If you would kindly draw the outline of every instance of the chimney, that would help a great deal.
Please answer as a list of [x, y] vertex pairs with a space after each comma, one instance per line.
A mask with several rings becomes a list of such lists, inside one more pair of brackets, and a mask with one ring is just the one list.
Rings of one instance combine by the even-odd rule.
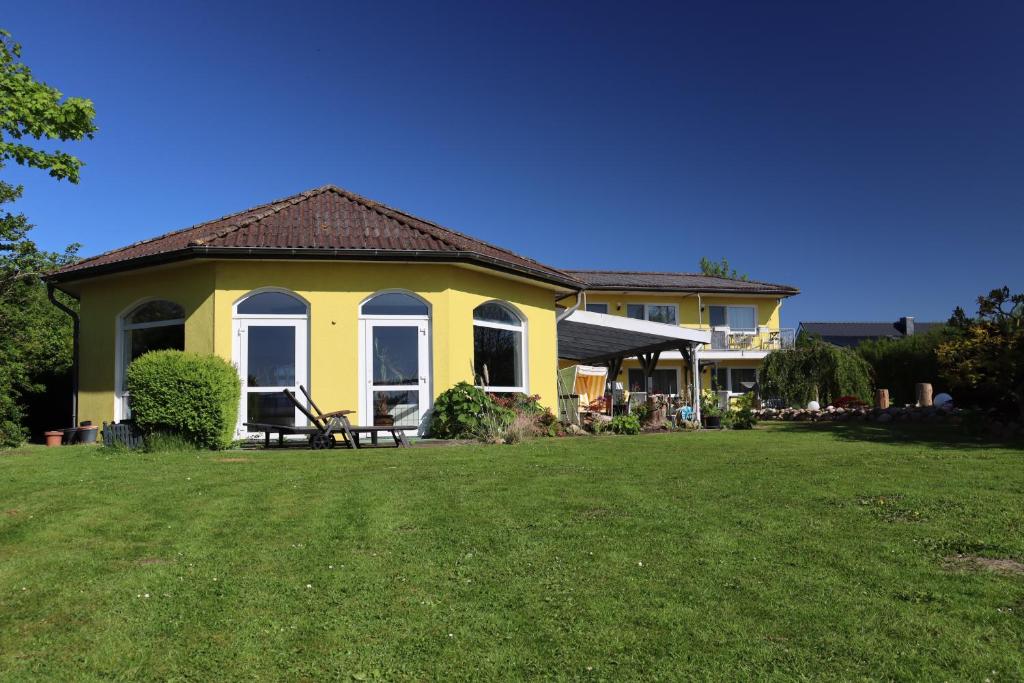
[[904, 316], [899, 319], [899, 327], [905, 336], [914, 336], [914, 317], [910, 316]]

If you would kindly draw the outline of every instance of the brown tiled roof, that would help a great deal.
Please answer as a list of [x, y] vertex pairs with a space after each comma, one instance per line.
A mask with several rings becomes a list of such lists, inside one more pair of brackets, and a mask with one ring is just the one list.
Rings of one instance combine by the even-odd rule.
[[583, 284], [565, 272], [336, 187], [328, 185], [88, 258], [62, 268], [49, 275], [51, 280], [62, 281], [191, 257], [298, 258], [463, 261], [511, 272], [575, 289]]
[[588, 289], [628, 291], [666, 291], [728, 293], [768, 294], [786, 296], [798, 294], [799, 290], [793, 286], [748, 280], [742, 280], [705, 275], [700, 273], [654, 272], [587, 270], [565, 270], [565, 272], [584, 282]]

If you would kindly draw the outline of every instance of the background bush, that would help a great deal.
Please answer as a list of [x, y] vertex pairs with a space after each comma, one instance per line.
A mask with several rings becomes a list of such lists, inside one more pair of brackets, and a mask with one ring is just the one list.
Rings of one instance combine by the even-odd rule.
[[217, 356], [170, 350], [148, 352], [132, 362], [127, 371], [127, 382], [133, 420], [146, 435], [165, 433], [179, 435], [200, 447], [223, 448], [231, 445], [237, 420], [240, 396], [240, 382], [236, 369], [228, 362]]
[[856, 347], [856, 352], [872, 366], [875, 387], [889, 389], [891, 402], [896, 405], [912, 404], [916, 401], [915, 384], [921, 382], [932, 383], [935, 394], [951, 391], [949, 384], [941, 375], [937, 352], [938, 346], [951, 335], [945, 327], [925, 333], [896, 339], [865, 340]]
[[760, 377], [762, 395], [768, 398], [780, 398], [790, 406], [803, 407], [811, 400], [817, 400], [823, 406], [843, 396], [854, 396], [866, 402], [872, 401], [872, 388], [871, 367], [864, 358], [851, 349], [841, 348], [813, 337], [801, 337], [793, 350], [774, 351], [765, 358]]

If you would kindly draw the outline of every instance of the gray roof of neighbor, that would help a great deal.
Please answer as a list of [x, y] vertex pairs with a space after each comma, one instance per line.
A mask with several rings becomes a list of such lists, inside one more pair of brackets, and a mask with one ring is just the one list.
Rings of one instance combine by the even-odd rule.
[[749, 280], [742, 280], [705, 275], [700, 273], [623, 271], [597, 270], [574, 270], [566, 269], [565, 272], [586, 283], [588, 289], [597, 289], [627, 291], [670, 291], [693, 292], [765, 294], [790, 296], [800, 293], [798, 288], [788, 285]]
[[[904, 332], [898, 322], [812, 322], [800, 322], [800, 329], [804, 332], [820, 335], [824, 338], [837, 337], [867, 338], [900, 337], [904, 336]], [[941, 322], [915, 322], [914, 327], [915, 334], [923, 334], [946, 324]]]
[[583, 288], [583, 283], [563, 271], [331, 185], [327, 185], [210, 221], [165, 234], [69, 264], [50, 274], [49, 279], [60, 281], [192, 257], [241, 258], [284, 258], [464, 261], [515, 273], [573, 289]]

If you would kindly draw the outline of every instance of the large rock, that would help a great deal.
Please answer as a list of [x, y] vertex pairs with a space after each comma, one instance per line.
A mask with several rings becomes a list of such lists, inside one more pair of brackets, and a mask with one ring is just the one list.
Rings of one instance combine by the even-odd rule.
[[887, 423], [892, 422], [893, 418], [892, 414], [883, 412], [876, 417], [875, 420], [878, 423]]

